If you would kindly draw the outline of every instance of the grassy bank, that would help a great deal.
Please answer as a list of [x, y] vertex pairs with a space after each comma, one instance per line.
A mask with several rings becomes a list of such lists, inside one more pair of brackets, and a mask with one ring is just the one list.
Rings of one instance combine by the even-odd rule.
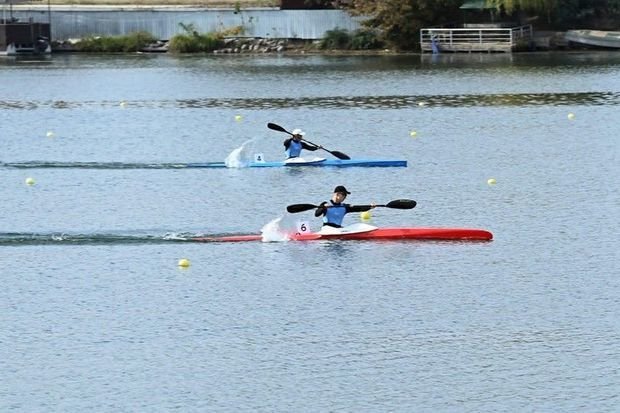
[[341, 53], [379, 51], [386, 52], [381, 41], [377, 37], [375, 33], [365, 30], [357, 30], [353, 32], [338, 29], [327, 31], [325, 36], [321, 41], [307, 40], [278, 39], [245, 38], [225, 37], [225, 33], [220, 32], [212, 33], [200, 33], [196, 31], [194, 26], [181, 24], [185, 32], [175, 35], [168, 41], [158, 40], [148, 32], [136, 32], [121, 36], [101, 36], [87, 37], [77, 41], [54, 43], [53, 50], [60, 52], [118, 53], [137, 52], [144, 52], [201, 53], [228, 54], [251, 53], [295, 53], [300, 54], [318, 52], [324, 53], [337, 52]]

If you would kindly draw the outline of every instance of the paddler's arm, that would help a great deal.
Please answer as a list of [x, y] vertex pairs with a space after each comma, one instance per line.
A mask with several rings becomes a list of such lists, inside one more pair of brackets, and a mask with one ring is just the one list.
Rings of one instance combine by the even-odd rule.
[[325, 215], [325, 214], [327, 210], [326, 204], [327, 206], [327, 202], [322, 202], [319, 207], [315, 210], [315, 217], [319, 217], [320, 216]]
[[291, 143], [292, 139], [293, 138], [289, 138], [285, 140], [283, 144], [286, 150], [288, 149]]
[[321, 148], [321, 146], [313, 145], [307, 143], [302, 141], [302, 148], [311, 151], [315, 151]]
[[377, 203], [373, 203], [369, 205], [348, 205], [347, 208], [347, 213], [350, 212], [364, 212], [369, 210], [375, 208], [376, 204]]

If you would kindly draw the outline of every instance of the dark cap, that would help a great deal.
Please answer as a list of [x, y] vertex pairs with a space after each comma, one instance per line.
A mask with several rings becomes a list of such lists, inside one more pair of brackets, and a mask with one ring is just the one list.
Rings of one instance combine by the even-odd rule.
[[344, 186], [340, 185], [336, 187], [333, 192], [336, 193], [343, 193], [349, 195], [347, 194], [351, 194], [350, 193]]

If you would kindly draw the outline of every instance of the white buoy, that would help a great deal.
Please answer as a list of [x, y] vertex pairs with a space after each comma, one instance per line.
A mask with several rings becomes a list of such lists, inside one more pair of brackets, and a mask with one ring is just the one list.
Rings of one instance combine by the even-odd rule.
[[31, 185], [35, 185], [36, 182], [35, 181], [32, 177], [27, 177], [25, 181], [26, 185], [33, 186]]
[[48, 137], [50, 138], [55, 136], [53, 135], [55, 135], [53, 131], [48, 131], [46, 134], [47, 138]]
[[573, 120], [575, 119], [575, 115], [573, 113], [569, 113], [567, 116], [567, 117], [569, 120]]
[[492, 178], [491, 178], [487, 180], [487, 184], [491, 186], [497, 184], [496, 179]]
[[413, 130], [411, 131], [410, 132], [410, 136], [414, 138], [417, 136], [417, 131]]

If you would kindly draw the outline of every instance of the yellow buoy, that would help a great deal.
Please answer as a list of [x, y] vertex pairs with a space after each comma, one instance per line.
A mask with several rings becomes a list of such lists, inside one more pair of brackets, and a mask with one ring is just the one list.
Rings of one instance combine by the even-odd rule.
[[235, 121], [240, 122], [242, 120], [242, 116], [240, 115], [236, 115], [235, 117]]
[[370, 211], [364, 211], [360, 213], [360, 216], [361, 220], [367, 221], [365, 220], [370, 220], [372, 216]]
[[47, 137], [54, 137], [54, 132], [50, 131], [49, 130], [46, 134]]
[[29, 178], [26, 178], [25, 183], [30, 186], [34, 185], [35, 184], [35, 180], [31, 177], [27, 177]]
[[569, 120], [574, 120], [575, 116], [573, 113], [569, 113], [567, 116]]
[[413, 131], [410, 131], [410, 135], [411, 137], [415, 137], [417, 136], [417, 132], [415, 130], [411, 130]]
[[178, 261], [178, 266], [184, 268], [186, 268], [190, 266], [190, 261], [188, 259], [184, 258], [183, 258]]
[[496, 183], [496, 179], [492, 178], [491, 178], [487, 180], [487, 184], [490, 185], [495, 185]]

